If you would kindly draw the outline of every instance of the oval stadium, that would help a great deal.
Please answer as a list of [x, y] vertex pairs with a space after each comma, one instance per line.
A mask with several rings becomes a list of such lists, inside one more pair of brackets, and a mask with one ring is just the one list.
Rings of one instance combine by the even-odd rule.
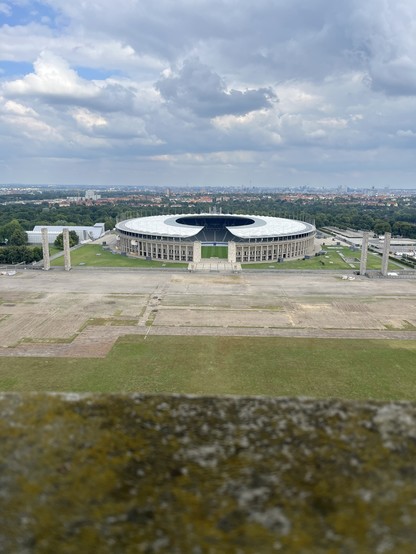
[[316, 229], [314, 225], [300, 221], [275, 217], [210, 213], [208, 214], [192, 214], [166, 215], [136, 218], [122, 221], [116, 224], [118, 235], [118, 249], [124, 254], [150, 260], [163, 260], [169, 262], [197, 262], [214, 255], [228, 260], [228, 262], [251, 263], [282, 261], [286, 259], [299, 259], [313, 254]]

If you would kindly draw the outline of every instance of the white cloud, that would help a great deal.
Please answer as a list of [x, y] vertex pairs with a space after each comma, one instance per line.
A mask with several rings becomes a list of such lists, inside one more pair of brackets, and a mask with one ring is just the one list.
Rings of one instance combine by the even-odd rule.
[[292, 83], [290, 82], [286, 84], [284, 83], [278, 86], [279, 102], [279, 106], [283, 113], [295, 113], [317, 109], [322, 109], [325, 103], [325, 100], [323, 96], [318, 94], [314, 91], [308, 90], [309, 86], [307, 83]]
[[9, 5], [2, 2], [0, 2], [0, 14], [2, 14], [7, 17], [9, 17], [12, 15], [12, 11], [10, 6]]
[[61, 136], [58, 130], [46, 122], [42, 118], [35, 110], [20, 103], [0, 98], [0, 129], [7, 133], [9, 141], [23, 138], [23, 141], [30, 140], [33, 148], [34, 141], [41, 142], [47, 145], [50, 140], [57, 142], [61, 141]]
[[338, 129], [345, 129], [348, 125], [348, 121], [344, 118], [325, 118], [317, 121], [318, 124], [322, 126], [327, 128]]
[[6, 101], [4, 104], [4, 110], [6, 113], [10, 113], [16, 115], [25, 116], [29, 115], [31, 116], [35, 116], [37, 115], [35, 111], [31, 108], [17, 102], [13, 101], [9, 100], [11, 101]]
[[100, 91], [95, 84], [82, 79], [68, 65], [62, 58], [48, 52], [43, 52], [34, 63], [34, 72], [27, 75], [23, 78], [6, 83], [3, 91], [7, 94], [19, 96], [46, 96], [52, 98], [70, 98], [83, 99], [92, 98], [98, 96]]
[[72, 115], [78, 124], [89, 129], [94, 127], [98, 127], [107, 126], [108, 122], [105, 118], [98, 114], [95, 114], [86, 109], [79, 108], [74, 110]]
[[397, 131], [397, 135], [398, 137], [411, 138], [416, 138], [416, 132], [413, 131], [409, 129], [405, 130], [400, 129], [400, 130]]

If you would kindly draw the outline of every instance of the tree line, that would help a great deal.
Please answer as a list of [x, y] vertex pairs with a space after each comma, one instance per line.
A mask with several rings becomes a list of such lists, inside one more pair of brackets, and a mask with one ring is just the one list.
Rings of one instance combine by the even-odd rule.
[[395, 235], [416, 239], [416, 196], [408, 200], [398, 200], [398, 206], [360, 204], [342, 197], [338, 199], [317, 199], [305, 202], [301, 199], [293, 202], [277, 197], [263, 198], [255, 200], [245, 201], [243, 196], [238, 196], [222, 204], [223, 212], [285, 217], [314, 222], [317, 228], [335, 226], [342, 229], [351, 228], [357, 230], [371, 231], [379, 235], [390, 232]]
[[162, 197], [162, 204], [158, 206], [137, 204], [127, 197], [112, 204], [87, 205], [75, 204], [68, 206], [50, 205], [46, 202], [35, 204], [9, 203], [0, 205], [0, 263], [18, 263], [22, 261], [29, 263], [43, 257], [41, 248], [27, 246], [27, 236], [25, 231], [30, 230], [36, 225], [60, 225], [64, 226], [81, 225], [91, 225], [104, 221], [106, 230], [112, 229], [118, 220], [134, 217], [182, 213], [207, 213], [214, 203], [224, 213], [250, 214], [293, 218], [315, 223], [317, 228], [332, 226], [370, 231], [380, 235], [386, 232], [416, 240], [416, 196], [397, 199], [398, 206], [366, 203], [353, 197], [301, 199], [289, 201], [280, 194], [232, 194], [224, 198], [219, 194], [212, 203], [187, 203], [179, 198]]
[[[225, 213], [240, 213], [295, 218], [314, 222], [317, 227], [333, 226], [372, 231], [377, 234], [387, 232], [416, 239], [416, 196], [406, 199], [398, 199], [398, 206], [374, 205], [362, 203], [353, 198], [340, 197], [333, 199], [317, 198], [306, 202], [302, 199], [294, 201], [288, 201], [279, 194], [259, 195], [253, 199], [253, 194], [231, 194], [225, 202], [220, 195], [214, 202]], [[17, 220], [23, 230], [30, 230], [36, 225], [93, 225], [98, 222], [104, 222], [106, 230], [111, 229], [115, 226], [117, 218], [123, 219], [127, 213], [130, 217], [156, 215], [170, 213], [196, 213], [209, 211], [212, 203], [187, 204], [175, 198], [164, 197], [162, 206], [150, 206], [137, 205], [127, 198], [114, 204], [85, 205], [75, 204], [68, 206], [50, 205], [46, 202], [39, 204], [12, 204], [0, 205], [0, 242], [10, 235], [8, 226], [12, 220]]]

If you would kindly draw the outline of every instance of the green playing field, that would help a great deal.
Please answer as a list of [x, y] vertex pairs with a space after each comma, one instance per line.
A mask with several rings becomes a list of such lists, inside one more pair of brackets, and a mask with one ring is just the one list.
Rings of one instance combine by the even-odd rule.
[[202, 246], [201, 250], [201, 254], [202, 258], [214, 258], [227, 259], [228, 255], [228, 247], [226, 246]]

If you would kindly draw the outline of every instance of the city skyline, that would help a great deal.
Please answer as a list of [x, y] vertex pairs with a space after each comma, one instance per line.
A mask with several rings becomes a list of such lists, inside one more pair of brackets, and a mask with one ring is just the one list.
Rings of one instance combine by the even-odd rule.
[[0, 171], [2, 183], [49, 184], [87, 183], [92, 187], [100, 185], [221, 186], [327, 186], [416, 188], [416, 157], [416, 5], [409, 0], [399, 2], [370, 0], [363, 5], [356, 0], [347, 0], [341, 4], [318, 0], [308, 4], [295, 0], [250, 2], [166, 0], [156, 3], [145, 0], [83, 2], [0, 0]]

